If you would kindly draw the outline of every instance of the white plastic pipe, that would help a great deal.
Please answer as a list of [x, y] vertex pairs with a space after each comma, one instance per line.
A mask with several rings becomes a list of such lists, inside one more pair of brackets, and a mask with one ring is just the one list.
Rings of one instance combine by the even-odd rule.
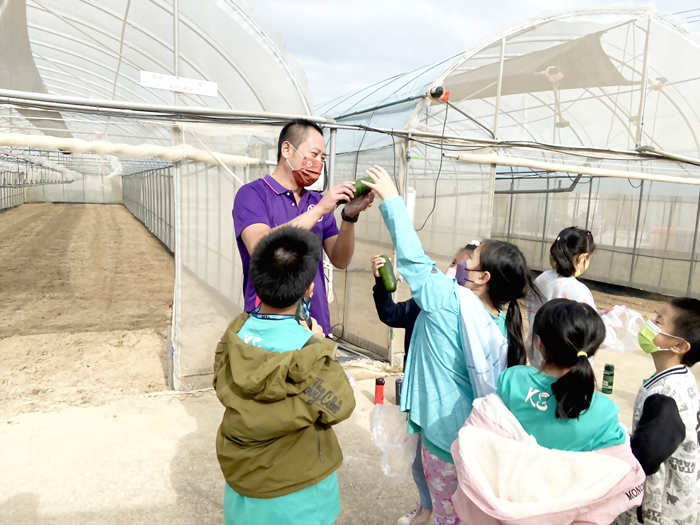
[[243, 156], [233, 155], [202, 150], [189, 145], [181, 145], [168, 147], [146, 144], [137, 146], [120, 143], [114, 143], [106, 141], [87, 141], [71, 138], [60, 138], [41, 135], [31, 135], [11, 133], [0, 133], [0, 146], [27, 147], [45, 150], [61, 150], [76, 153], [88, 153], [100, 155], [112, 155], [120, 158], [145, 159], [154, 157], [173, 162], [188, 160], [216, 165], [223, 164], [229, 166], [246, 166], [260, 164], [260, 159]]
[[578, 166], [540, 161], [519, 157], [502, 156], [496, 153], [478, 154], [459, 153], [461, 154], [445, 153], [445, 157], [455, 159], [460, 162], [474, 164], [495, 165], [530, 168], [538, 170], [587, 175], [597, 177], [631, 179], [700, 186], [700, 178], [681, 177], [629, 171], [616, 170], [583, 166]]
[[52, 94], [36, 93], [3, 89], [0, 89], [0, 102], [4, 104], [15, 104], [37, 108], [45, 108], [61, 110], [87, 110], [91, 113], [109, 112], [132, 113], [147, 113], [152, 115], [163, 114], [167, 116], [177, 114], [212, 117], [224, 119], [244, 118], [287, 121], [299, 118], [307, 119], [320, 124], [326, 124], [336, 122], [332, 119], [308, 115], [299, 115], [280, 113], [245, 111], [229, 109], [220, 109], [208, 107], [182, 106], [173, 106], [130, 102], [114, 100], [71, 97]]

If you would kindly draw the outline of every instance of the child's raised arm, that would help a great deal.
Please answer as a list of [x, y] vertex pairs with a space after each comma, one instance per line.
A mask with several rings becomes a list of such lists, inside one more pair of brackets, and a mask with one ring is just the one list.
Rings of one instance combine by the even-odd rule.
[[397, 252], [397, 268], [409, 284], [414, 299], [421, 309], [428, 312], [437, 310], [444, 306], [454, 281], [437, 269], [434, 262], [424, 253], [421, 243], [414, 229], [403, 201], [399, 196], [398, 192], [389, 174], [382, 167], [376, 166], [366, 172], [375, 182], [365, 184], [373, 189], [384, 201], [380, 207], [385, 223], [390, 233]]

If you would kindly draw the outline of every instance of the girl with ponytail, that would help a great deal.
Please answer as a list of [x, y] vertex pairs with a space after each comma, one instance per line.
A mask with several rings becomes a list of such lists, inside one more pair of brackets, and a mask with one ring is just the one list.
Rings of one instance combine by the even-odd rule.
[[508, 368], [500, 375], [497, 391], [473, 402], [473, 409], [451, 448], [459, 483], [451, 500], [462, 523], [569, 525], [575, 523], [603, 525], [612, 523], [622, 513], [643, 503], [645, 472], [634, 455], [625, 431], [618, 421], [618, 408], [610, 398], [595, 391], [595, 375], [588, 359], [595, 354], [605, 335], [604, 323], [592, 306], [567, 299], [554, 299], [544, 304], [537, 313], [532, 327], [534, 348], [543, 358], [540, 367], [516, 365]]
[[[543, 272], [535, 281], [535, 285], [540, 294], [529, 294], [527, 300], [527, 309], [530, 326], [533, 326], [534, 319], [540, 307], [548, 301], [557, 298], [564, 298], [588, 304], [595, 309], [594, 299], [588, 287], [577, 279], [581, 274], [587, 270], [596, 247], [591, 232], [575, 227], [568, 227], [561, 231], [550, 248], [550, 263], [553, 269]], [[541, 361], [541, 355], [533, 349], [531, 330], [527, 343], [528, 357], [532, 365], [539, 365]]]
[[457, 265], [455, 278], [442, 274], [424, 252], [405, 207], [390, 176], [383, 168], [376, 166], [366, 172], [374, 181], [367, 184], [385, 201], [379, 207], [397, 252], [397, 268], [410, 286], [412, 295], [421, 310], [416, 320], [407, 361], [401, 399], [401, 411], [408, 412], [409, 432], [420, 432], [423, 466], [432, 500], [435, 524], [460, 523], [450, 500], [458, 482], [450, 447], [471, 411], [474, 399], [495, 391], [499, 374], [508, 367], [526, 363], [521, 316], [517, 300], [524, 297], [532, 285], [532, 277], [524, 256], [516, 246], [505, 242], [490, 240], [482, 242], [471, 255]]
[[536, 295], [538, 291], [534, 288], [532, 276], [524, 256], [516, 246], [506, 242], [494, 240], [486, 240], [481, 244], [480, 249], [476, 250], [471, 257], [460, 264], [465, 265], [469, 271], [475, 273], [475, 279], [460, 283], [458, 266], [458, 283], [471, 290], [482, 302], [490, 313], [499, 315], [499, 319], [504, 319], [504, 334], [508, 339], [507, 367], [526, 364], [526, 355], [522, 332], [522, 317], [517, 301], [525, 296], [528, 291]]
[[588, 358], [594, 356], [605, 336], [605, 326], [597, 312], [589, 305], [566, 299], [555, 299], [544, 304], [537, 313], [532, 329], [534, 349], [543, 356], [540, 367], [522, 366], [511, 367], [501, 375], [497, 392], [506, 406], [516, 417], [527, 433], [535, 437], [539, 445], [548, 448], [573, 451], [590, 451], [625, 443], [625, 432], [618, 420], [619, 409], [608, 397], [595, 391], [595, 376]]

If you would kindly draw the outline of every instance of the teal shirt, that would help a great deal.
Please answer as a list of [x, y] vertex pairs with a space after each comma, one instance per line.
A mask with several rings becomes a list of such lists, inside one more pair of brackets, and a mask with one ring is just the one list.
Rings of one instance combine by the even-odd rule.
[[[337, 472], [333, 473], [314, 485], [281, 497], [264, 499], [246, 497], [237, 493], [226, 483], [224, 497], [224, 525], [260, 525], [270, 523], [282, 523], [290, 525], [307, 525], [311, 523], [323, 525], [331, 525], [337, 518], [341, 509]], [[283, 352], [300, 350], [313, 334], [301, 326], [293, 319], [274, 320], [260, 319], [250, 316], [237, 335], [246, 343], [270, 351]]]
[[578, 419], [559, 419], [555, 417], [556, 400], [550, 388], [557, 378], [544, 374], [532, 366], [515, 366], [506, 370], [500, 375], [497, 393], [507, 407], [518, 420], [526, 432], [535, 437], [539, 445], [547, 448], [570, 451], [591, 451], [626, 443], [626, 434], [618, 419], [619, 410], [613, 401], [603, 394], [595, 392], [590, 407], [580, 415]]
[[293, 318], [280, 320], [260, 319], [250, 316], [238, 333], [239, 338], [247, 344], [272, 351], [281, 352], [292, 351], [301, 349], [311, 337], [312, 333], [304, 328]]

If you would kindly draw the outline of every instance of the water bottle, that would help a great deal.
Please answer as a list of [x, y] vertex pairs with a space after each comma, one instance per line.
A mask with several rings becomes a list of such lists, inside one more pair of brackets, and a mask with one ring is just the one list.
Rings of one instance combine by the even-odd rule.
[[395, 386], [396, 404], [398, 406], [400, 406], [401, 402], [401, 393], [403, 381], [403, 378], [397, 378], [395, 382]]
[[384, 388], [385, 382], [384, 378], [377, 378], [375, 381], [375, 404], [384, 404]]
[[612, 394], [613, 390], [614, 372], [614, 365], [610, 364], [605, 364], [602, 385], [602, 392], [605, 394]]

